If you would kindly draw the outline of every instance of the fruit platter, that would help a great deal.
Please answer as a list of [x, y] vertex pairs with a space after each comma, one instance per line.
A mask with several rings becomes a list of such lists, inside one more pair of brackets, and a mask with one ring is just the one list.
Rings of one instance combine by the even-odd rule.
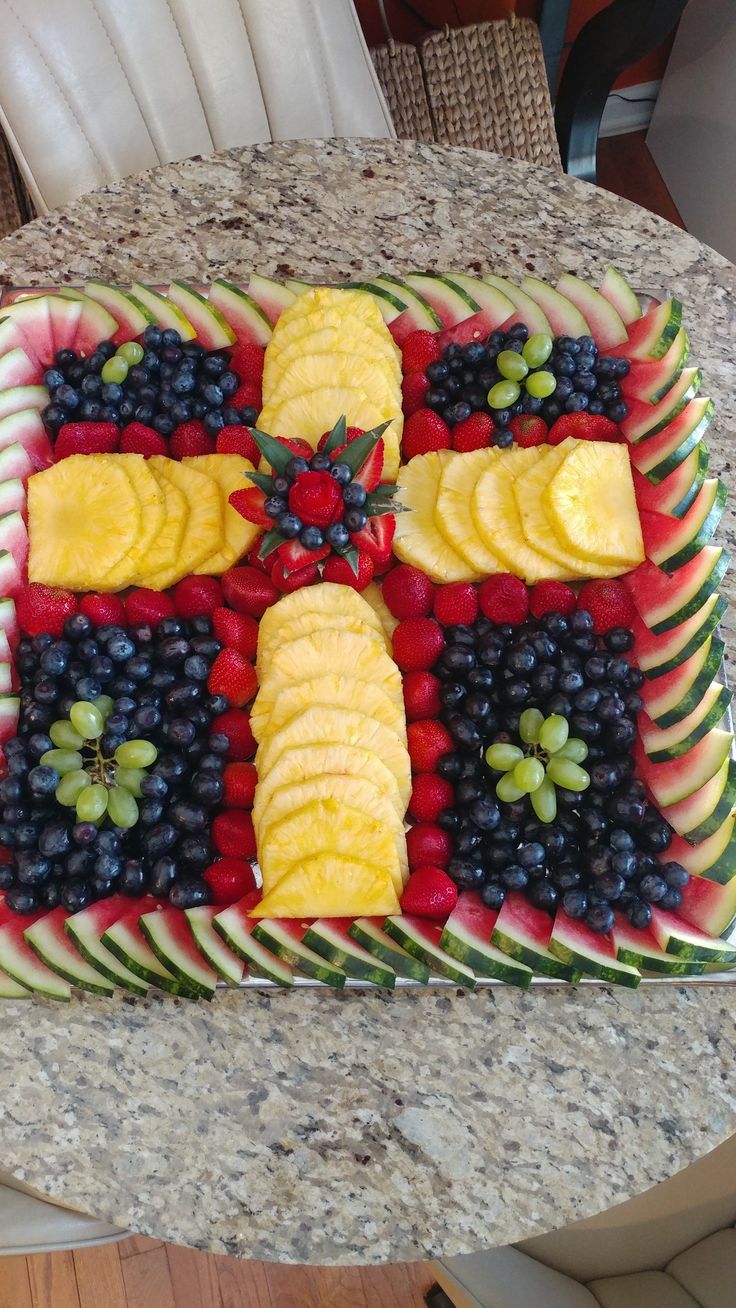
[[612, 266], [598, 286], [567, 272], [556, 281], [419, 271], [327, 286], [252, 275], [247, 283], [86, 285], [5, 290], [0, 322], [0, 997], [69, 1000], [76, 992], [145, 994], [152, 988], [191, 999], [212, 999], [219, 987], [401, 987], [722, 981], [736, 965], [736, 761], [720, 629], [728, 554], [715, 538], [727, 489], [710, 471], [706, 434], [714, 409], [692, 364], [682, 302], [638, 296]]

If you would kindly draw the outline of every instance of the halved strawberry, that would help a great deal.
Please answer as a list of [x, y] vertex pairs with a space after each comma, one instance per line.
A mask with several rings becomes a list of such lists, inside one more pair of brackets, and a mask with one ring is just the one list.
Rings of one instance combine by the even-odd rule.
[[379, 516], [370, 518], [363, 529], [359, 532], [351, 533], [351, 541], [359, 550], [366, 552], [376, 565], [387, 563], [390, 559], [396, 522], [395, 515], [390, 512]]
[[[384, 459], [384, 441], [380, 438], [358, 472], [354, 475], [353, 480], [363, 486], [367, 492], [374, 490], [380, 482]], [[339, 462], [341, 454], [354, 439], [364, 434], [362, 429], [350, 427], [347, 430], [347, 439], [346, 443], [336, 448], [331, 454], [332, 462]], [[323, 443], [330, 433], [326, 433], [322, 439]]]
[[257, 525], [266, 528], [271, 528], [273, 524], [272, 520], [265, 512], [263, 507], [266, 497], [263, 491], [256, 487], [248, 487], [231, 492], [228, 503], [245, 519]]
[[550, 428], [547, 438], [547, 443], [554, 446], [569, 438], [618, 443], [626, 441], [618, 425], [603, 415], [593, 415], [584, 411], [561, 415]]
[[286, 572], [296, 571], [311, 564], [315, 564], [331, 553], [329, 545], [325, 544], [317, 550], [307, 550], [301, 543], [297, 537], [280, 545], [276, 553]]

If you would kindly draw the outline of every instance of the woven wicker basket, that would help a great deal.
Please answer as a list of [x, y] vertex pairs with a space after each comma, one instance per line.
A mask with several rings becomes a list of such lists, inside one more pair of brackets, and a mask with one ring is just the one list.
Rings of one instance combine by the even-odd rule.
[[34, 207], [23, 182], [6, 138], [0, 128], [0, 238], [8, 235], [32, 219], [35, 215]]
[[430, 112], [419, 53], [415, 46], [391, 41], [386, 45], [372, 50], [371, 55], [399, 138], [433, 143], [437, 140]]

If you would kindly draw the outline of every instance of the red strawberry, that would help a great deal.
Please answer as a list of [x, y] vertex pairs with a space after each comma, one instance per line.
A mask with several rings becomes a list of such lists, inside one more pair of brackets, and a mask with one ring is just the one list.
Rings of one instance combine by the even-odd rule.
[[278, 441], [287, 448], [294, 454], [310, 459], [314, 452], [310, 443], [303, 439], [297, 438], [277, 437]]
[[245, 562], [250, 567], [269, 576], [278, 558], [277, 554], [273, 552], [267, 555], [265, 559], [259, 559], [258, 554], [262, 544], [262, 537], [259, 537], [251, 547], [245, 557]]
[[478, 597], [476, 589], [471, 583], [457, 582], [436, 587], [434, 599], [434, 616], [443, 626], [456, 625], [472, 625], [478, 617]]
[[446, 645], [443, 630], [435, 620], [424, 617], [407, 619], [399, 623], [393, 634], [393, 653], [395, 661], [403, 671], [420, 671], [429, 670], [436, 662]]
[[452, 855], [452, 840], [449, 834], [436, 824], [420, 823], [409, 829], [406, 836], [409, 867], [415, 869], [424, 864], [446, 867]]
[[213, 634], [223, 647], [237, 650], [244, 658], [255, 659], [258, 636], [258, 624], [254, 619], [224, 607], [214, 609], [212, 614]]
[[527, 588], [522, 580], [509, 573], [498, 573], [487, 578], [479, 587], [478, 596], [481, 610], [485, 617], [499, 624], [519, 625], [527, 619], [529, 608], [529, 598]]
[[256, 525], [269, 529], [273, 526], [273, 521], [265, 511], [264, 507], [266, 496], [258, 487], [251, 486], [239, 489], [231, 493], [228, 498], [228, 502], [242, 517]]
[[238, 410], [249, 409], [255, 410], [257, 414], [262, 409], [262, 395], [260, 383], [243, 383], [238, 388], [229, 401], [230, 405]]
[[455, 426], [452, 431], [452, 445], [455, 450], [461, 452], [468, 452], [492, 446], [493, 422], [488, 414], [481, 412], [476, 412]]
[[634, 604], [628, 591], [620, 580], [596, 580], [583, 584], [577, 598], [577, 609], [589, 611], [593, 619], [595, 633], [602, 634], [615, 627], [631, 628], [636, 612]]
[[340, 487], [328, 471], [308, 471], [299, 475], [289, 491], [288, 500], [290, 510], [306, 524], [326, 528], [342, 513], [343, 503]]
[[123, 453], [140, 454], [147, 458], [153, 455], [169, 456], [169, 448], [167, 440], [158, 432], [152, 428], [138, 422], [132, 422], [125, 427], [120, 442], [120, 451]]
[[358, 553], [358, 572], [356, 576], [351, 565], [346, 559], [333, 555], [325, 563], [322, 572], [322, 579], [326, 582], [330, 582], [349, 586], [358, 591], [363, 591], [373, 578], [374, 570], [373, 559], [361, 549]]
[[128, 621], [127, 614], [122, 602], [116, 595], [91, 593], [83, 596], [79, 605], [80, 611], [84, 613], [95, 626], [110, 625], [126, 626]]
[[241, 808], [252, 809], [258, 775], [254, 764], [247, 762], [227, 763], [223, 773], [224, 792], [223, 801], [224, 806], [229, 809]]
[[367, 554], [376, 566], [385, 565], [391, 560], [392, 546], [396, 523], [395, 515], [389, 513], [370, 518], [364, 528], [359, 532], [350, 533], [351, 542], [361, 551]]
[[431, 673], [426, 671], [409, 671], [403, 675], [403, 691], [406, 716], [409, 721], [434, 718], [438, 717], [442, 707], [440, 696], [441, 681]]
[[435, 588], [432, 582], [423, 572], [409, 564], [399, 564], [388, 573], [381, 584], [383, 597], [392, 615], [399, 620], [427, 616], [431, 613]]
[[429, 363], [442, 359], [442, 349], [436, 335], [426, 330], [416, 330], [407, 336], [402, 346], [402, 369], [405, 374], [424, 370]]
[[306, 586], [311, 585], [319, 581], [319, 571], [316, 563], [309, 564], [294, 570], [287, 570], [283, 562], [275, 556], [276, 561], [270, 572], [270, 577], [273, 583], [281, 593], [291, 593]]
[[256, 383], [260, 384], [263, 375], [265, 352], [263, 348], [257, 344], [246, 342], [238, 342], [232, 349], [230, 357], [230, 366], [237, 374], [241, 382]]
[[174, 432], [169, 443], [169, 454], [172, 458], [180, 460], [186, 457], [192, 457], [211, 454], [215, 452], [215, 443], [213, 438], [208, 434], [200, 420], [192, 420], [179, 425]]
[[569, 586], [562, 582], [554, 580], [546, 580], [536, 584], [531, 588], [529, 596], [529, 607], [533, 616], [539, 618], [550, 612], [558, 612], [566, 616], [574, 611], [576, 604], [576, 594]]
[[[364, 434], [364, 429], [352, 426], [346, 427], [346, 444], [350, 443], [358, 436]], [[332, 432], [326, 430], [318, 440], [317, 449], [320, 453]], [[347, 446], [343, 445], [339, 449], [343, 449]]]
[[236, 611], [245, 613], [254, 618], [259, 619], [269, 606], [275, 603], [279, 596], [279, 592], [267, 576], [254, 568], [246, 566], [238, 566], [230, 569], [223, 574], [221, 580], [225, 602]]
[[550, 445], [557, 445], [568, 438], [610, 442], [621, 442], [625, 440], [617, 424], [602, 415], [595, 415], [585, 412], [562, 414], [554, 423], [548, 433], [547, 440]]
[[241, 455], [257, 466], [261, 456], [254, 438], [246, 426], [232, 425], [221, 429], [216, 438], [215, 447], [217, 453]]
[[435, 823], [442, 810], [451, 806], [454, 800], [454, 792], [451, 783], [447, 780], [434, 774], [420, 773], [413, 776], [413, 785], [409, 808], [415, 819], [420, 822]]
[[155, 627], [166, 618], [174, 617], [176, 612], [173, 600], [167, 593], [144, 588], [139, 588], [130, 592], [125, 599], [125, 609], [128, 621], [132, 624], [144, 623]]
[[444, 724], [435, 720], [430, 719], [410, 723], [407, 730], [408, 747], [413, 773], [430, 773], [435, 771], [439, 758], [453, 750], [453, 739]]
[[225, 810], [214, 817], [211, 827], [211, 837], [216, 850], [220, 854], [237, 859], [253, 859], [256, 855], [256, 843], [252, 818], [249, 812], [241, 810]]
[[235, 649], [223, 649], [217, 655], [210, 669], [207, 686], [212, 695], [224, 695], [233, 707], [242, 708], [255, 696], [258, 683], [254, 665], [249, 662]]
[[229, 748], [226, 754], [227, 760], [231, 762], [241, 762], [249, 759], [255, 754], [256, 744], [250, 726], [250, 714], [244, 710], [232, 708], [227, 710], [212, 720], [211, 729], [212, 734], [223, 734], [228, 738]]
[[212, 890], [212, 902], [217, 905], [230, 905], [243, 898], [244, 895], [256, 889], [255, 877], [251, 865], [239, 858], [225, 857], [207, 867], [202, 875]]
[[[380, 482], [383, 468], [384, 456], [384, 441], [380, 438], [369, 455], [353, 478], [354, 481], [363, 486], [365, 490], [369, 492], [376, 489]], [[343, 452], [352, 441], [364, 434], [363, 429], [348, 426], [346, 436], [346, 443], [338, 447], [331, 453], [332, 462], [339, 462]], [[326, 433], [323, 441], [330, 433]]]
[[82, 422], [65, 423], [59, 431], [54, 446], [54, 455], [57, 460], [76, 454], [114, 453], [118, 450], [120, 439], [120, 430], [116, 424], [108, 422]]
[[429, 382], [424, 371], [407, 373], [404, 377], [402, 383], [402, 409], [407, 418], [425, 405], [425, 397], [429, 387]]
[[182, 618], [192, 618], [202, 616], [211, 616], [215, 608], [223, 606], [223, 590], [218, 578], [203, 576], [189, 576], [180, 581], [174, 588], [173, 596], [176, 612]]
[[247, 892], [240, 902], [241, 907], [245, 913], [249, 913], [256, 907], [263, 897], [263, 887]]
[[39, 583], [32, 582], [25, 585], [15, 599], [17, 621], [20, 629], [25, 635], [34, 636], [46, 631], [57, 638], [62, 636], [65, 619], [77, 612], [77, 599], [70, 591], [51, 588]]
[[451, 430], [439, 414], [428, 408], [422, 408], [409, 417], [404, 426], [402, 441], [402, 451], [404, 458], [408, 460], [417, 455], [452, 447]]
[[546, 443], [548, 438], [548, 428], [542, 417], [529, 414], [521, 414], [516, 416], [510, 421], [509, 426], [513, 434], [516, 444], [521, 448], [529, 448]]
[[282, 564], [285, 573], [289, 573], [312, 567], [330, 554], [330, 546], [325, 544], [315, 550], [308, 550], [297, 537], [281, 544], [278, 548], [278, 561]]
[[456, 885], [440, 866], [424, 865], [413, 871], [401, 897], [401, 908], [404, 913], [436, 919], [446, 920], [455, 907], [458, 899], [458, 890]]

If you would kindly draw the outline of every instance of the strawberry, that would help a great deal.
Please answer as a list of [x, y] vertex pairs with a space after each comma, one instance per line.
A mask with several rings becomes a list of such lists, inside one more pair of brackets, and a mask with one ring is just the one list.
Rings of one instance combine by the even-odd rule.
[[426, 330], [417, 330], [407, 336], [402, 346], [402, 369], [405, 374], [424, 370], [428, 364], [440, 360], [442, 356], [442, 349], [436, 335]]
[[492, 445], [493, 428], [493, 421], [488, 414], [481, 412], [475, 412], [454, 427], [452, 433], [452, 445], [455, 450], [461, 452], [469, 452]]
[[389, 513], [370, 518], [363, 529], [359, 532], [350, 533], [351, 542], [361, 551], [367, 554], [372, 560], [375, 565], [385, 565], [390, 561], [392, 553], [392, 545], [396, 523], [395, 515]]
[[278, 561], [282, 564], [285, 574], [301, 570], [315, 565], [330, 554], [330, 545], [324, 544], [315, 550], [307, 549], [297, 537], [281, 544], [278, 548]]
[[276, 561], [270, 572], [270, 577], [273, 583], [281, 593], [290, 593], [318, 582], [320, 578], [317, 563], [312, 563], [294, 570], [288, 570], [280, 559], [276, 558]]
[[242, 708], [255, 696], [258, 683], [254, 666], [235, 649], [223, 649], [217, 655], [210, 669], [207, 686], [211, 695], [224, 695], [233, 707]]
[[188, 618], [211, 615], [216, 608], [223, 606], [223, 591], [219, 580], [215, 577], [199, 576], [187, 576], [175, 586], [173, 596], [176, 612], [179, 617]]
[[423, 617], [407, 619], [399, 623], [393, 634], [393, 656], [402, 671], [427, 671], [436, 663], [445, 646], [444, 633], [438, 623], [433, 619]]
[[410, 416], [425, 405], [425, 397], [429, 387], [428, 379], [423, 371], [407, 373], [402, 380], [402, 406], [405, 417]]
[[213, 438], [209, 435], [200, 421], [195, 419], [181, 424], [177, 427], [172, 436], [169, 445], [169, 456], [178, 460], [188, 457], [211, 454], [215, 452], [215, 443]]
[[167, 440], [158, 432], [150, 427], [138, 422], [132, 422], [127, 425], [123, 431], [120, 443], [120, 449], [121, 453], [139, 454], [148, 457], [155, 455], [169, 456], [169, 448]]
[[579, 591], [577, 599], [577, 609], [590, 612], [593, 620], [595, 634], [602, 634], [615, 627], [631, 628], [636, 612], [631, 596], [625, 586], [617, 579], [611, 580], [595, 580], [584, 584]]
[[[346, 429], [346, 444], [352, 442], [356, 437], [364, 434], [364, 428], [349, 426]], [[325, 444], [331, 435], [331, 431], [325, 431], [319, 439], [317, 446], [317, 451], [322, 452]], [[347, 447], [344, 445], [338, 448], [342, 450]]]
[[402, 454], [407, 461], [416, 455], [450, 448], [452, 444], [450, 429], [439, 414], [428, 408], [421, 408], [408, 418], [404, 426], [402, 441]]
[[423, 572], [409, 564], [399, 564], [388, 573], [381, 584], [383, 597], [392, 615], [399, 620], [427, 616], [431, 613], [435, 588], [430, 579]]
[[400, 903], [403, 912], [417, 916], [445, 920], [455, 908], [458, 898], [458, 890], [456, 885], [441, 867], [428, 864], [416, 868], [412, 873], [402, 895]]
[[230, 405], [239, 410], [249, 409], [254, 410], [256, 414], [262, 409], [262, 394], [260, 384], [254, 383], [243, 383], [238, 388], [230, 400]]
[[265, 511], [264, 507], [266, 496], [258, 487], [250, 486], [232, 492], [228, 498], [229, 504], [245, 519], [259, 526], [269, 529], [274, 525], [272, 520]]
[[30, 582], [23, 587], [15, 600], [17, 621], [20, 629], [26, 635], [33, 636], [46, 632], [57, 638], [62, 637], [65, 620], [77, 611], [77, 600], [71, 592], [64, 590], [51, 588], [39, 583]]
[[430, 719], [410, 723], [407, 730], [408, 748], [413, 773], [430, 773], [435, 771], [439, 758], [453, 750], [453, 738], [443, 723]]
[[260, 887], [246, 893], [240, 901], [240, 905], [244, 912], [248, 913], [257, 906], [263, 897], [263, 889]]
[[128, 622], [135, 624], [142, 623], [156, 627], [163, 619], [174, 617], [176, 612], [173, 600], [167, 593], [144, 588], [139, 588], [130, 592], [125, 599], [125, 608]]
[[241, 382], [254, 383], [260, 384], [263, 375], [265, 352], [261, 346], [248, 342], [238, 342], [232, 349], [230, 357], [230, 366], [237, 374]]
[[568, 438], [591, 440], [615, 443], [625, 441], [618, 425], [603, 415], [594, 415], [585, 412], [562, 414], [554, 423], [548, 433], [547, 440], [550, 445], [557, 445]]
[[291, 512], [297, 515], [304, 523], [325, 529], [342, 514], [343, 502], [340, 487], [328, 471], [307, 471], [299, 475], [289, 491], [288, 502]]
[[226, 603], [236, 611], [245, 613], [254, 618], [259, 619], [271, 605], [275, 603], [279, 596], [279, 592], [267, 576], [252, 567], [240, 566], [229, 569], [221, 577], [222, 589]]
[[57, 461], [75, 454], [96, 454], [113, 453], [118, 450], [120, 439], [120, 430], [114, 422], [89, 422], [81, 421], [64, 424], [59, 431], [54, 446], [54, 454]]
[[454, 789], [449, 781], [437, 775], [428, 773], [420, 773], [413, 776], [413, 786], [409, 809], [415, 819], [420, 822], [435, 823], [442, 810], [452, 806], [454, 799]]
[[83, 596], [79, 605], [80, 611], [84, 613], [95, 626], [109, 625], [126, 626], [128, 621], [127, 614], [122, 602], [116, 595], [91, 593]]
[[312, 457], [314, 451], [310, 443], [303, 439], [299, 438], [276, 437], [277, 440], [294, 454], [304, 457], [308, 460]]
[[529, 596], [529, 607], [533, 616], [539, 618], [550, 612], [558, 612], [566, 616], [570, 615], [574, 610], [576, 605], [576, 596], [571, 587], [562, 582], [554, 580], [546, 580], [536, 584], [531, 588]]
[[541, 417], [530, 414], [520, 414], [511, 419], [509, 425], [517, 445], [521, 448], [529, 448], [546, 443], [548, 438], [548, 430], [547, 425]]
[[278, 555], [274, 552], [267, 555], [265, 559], [259, 559], [258, 554], [261, 547], [263, 537], [258, 537], [245, 556], [244, 562], [250, 567], [269, 576], [278, 560]]
[[223, 647], [235, 649], [246, 659], [255, 659], [258, 636], [258, 624], [254, 619], [224, 607], [218, 607], [212, 613], [213, 634]]
[[227, 808], [252, 808], [258, 776], [255, 765], [248, 762], [227, 763], [222, 775], [224, 787], [223, 805]]
[[471, 583], [458, 582], [437, 586], [434, 597], [434, 616], [443, 626], [456, 625], [472, 625], [478, 617], [478, 597], [476, 589]]
[[237, 454], [249, 460], [256, 467], [261, 456], [254, 438], [246, 426], [239, 425], [233, 425], [222, 428], [216, 438], [215, 447], [217, 453], [228, 454]]
[[496, 623], [518, 625], [527, 619], [529, 608], [529, 598], [527, 588], [522, 580], [509, 573], [498, 573], [487, 578], [479, 587], [478, 596], [481, 610], [484, 616]]
[[249, 812], [241, 810], [225, 810], [216, 815], [211, 824], [211, 837], [216, 850], [220, 854], [237, 859], [253, 859], [256, 855], [256, 843], [252, 818]]
[[358, 591], [364, 590], [373, 578], [374, 570], [374, 564], [369, 554], [359, 549], [357, 561], [358, 565], [357, 576], [348, 560], [335, 555], [331, 556], [324, 565], [322, 572], [322, 579], [326, 582], [330, 582], [349, 586]]
[[446, 867], [452, 855], [452, 840], [450, 834], [434, 823], [419, 823], [408, 830], [406, 837], [409, 866], [413, 870], [424, 864]]
[[[380, 438], [369, 455], [352, 479], [363, 487], [368, 492], [375, 490], [380, 482], [383, 468], [384, 456], [384, 441]], [[339, 462], [343, 452], [352, 441], [364, 434], [363, 429], [348, 426], [346, 434], [346, 443], [333, 450], [331, 456], [333, 462]], [[330, 433], [326, 433], [320, 440], [324, 441]]]
[[440, 697], [441, 681], [429, 671], [410, 671], [403, 675], [403, 691], [406, 716], [409, 721], [437, 718], [442, 708]]
[[255, 877], [250, 863], [236, 857], [223, 857], [205, 869], [202, 875], [212, 891], [212, 902], [217, 905], [230, 905], [243, 898], [244, 895], [256, 889]]
[[251, 758], [255, 754], [256, 744], [250, 726], [250, 714], [244, 710], [232, 708], [227, 710], [212, 720], [211, 727], [212, 733], [225, 735], [229, 742], [229, 746], [226, 757], [229, 762], [241, 762]]

